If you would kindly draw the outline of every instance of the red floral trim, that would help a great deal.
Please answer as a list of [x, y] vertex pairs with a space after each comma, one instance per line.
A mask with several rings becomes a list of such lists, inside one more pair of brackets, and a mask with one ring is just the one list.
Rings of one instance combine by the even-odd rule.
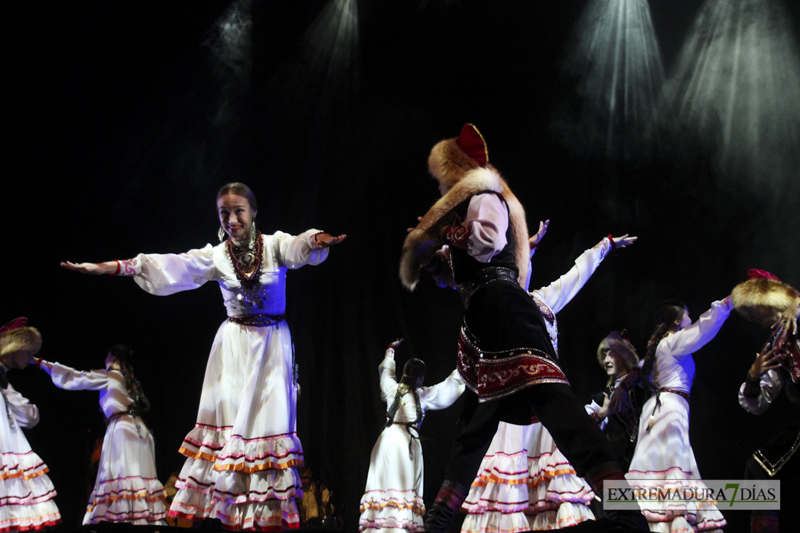
[[478, 395], [481, 402], [508, 396], [526, 387], [543, 383], [560, 383], [569, 385], [568, 380], [557, 364], [550, 360], [548, 354], [535, 348], [520, 348], [508, 350], [501, 353], [491, 353], [492, 358], [483, 357], [489, 352], [483, 352], [469, 339], [466, 327], [462, 326], [459, 342], [457, 368], [467, 387]]
[[467, 250], [468, 239], [471, 233], [470, 229], [460, 225], [458, 226], [450, 226], [446, 228], [445, 239], [451, 245], [464, 250]]

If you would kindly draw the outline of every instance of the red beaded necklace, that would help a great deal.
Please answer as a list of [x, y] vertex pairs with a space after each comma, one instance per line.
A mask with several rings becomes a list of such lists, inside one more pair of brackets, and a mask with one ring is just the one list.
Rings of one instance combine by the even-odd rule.
[[260, 284], [260, 274], [263, 257], [263, 243], [260, 231], [256, 231], [255, 248], [252, 252], [246, 251], [255, 255], [255, 262], [253, 263], [253, 271], [249, 274], [245, 274], [240, 265], [240, 261], [235, 252], [233, 243], [230, 237], [227, 239], [226, 248], [237, 278], [244, 287], [251, 290]]

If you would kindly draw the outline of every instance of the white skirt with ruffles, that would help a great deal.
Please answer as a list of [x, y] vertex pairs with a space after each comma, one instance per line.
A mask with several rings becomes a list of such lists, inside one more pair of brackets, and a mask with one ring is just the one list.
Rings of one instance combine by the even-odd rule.
[[157, 476], [155, 465], [155, 448], [153, 439], [147, 427], [140, 418], [124, 415], [111, 421], [105, 433], [95, 486], [90, 496], [83, 522], [84, 525], [102, 522], [119, 522], [140, 525], [166, 525], [165, 490]]
[[61, 522], [61, 516], [53, 498], [57, 495], [54, 486], [47, 474], [48, 468], [41, 458], [33, 451], [18, 424], [9, 420], [4, 398], [0, 397], [0, 461], [0, 533], [8, 531], [23, 531], [38, 530], [55, 526]]
[[572, 466], [558, 448], [546, 428], [540, 423], [535, 423], [528, 449], [529, 476], [528, 481], [529, 505], [525, 512], [528, 515], [530, 530], [548, 530], [565, 528], [596, 518], [588, 506], [594, 498], [594, 493], [584, 479], [578, 476]]
[[[627, 478], [632, 487], [656, 487], [664, 489], [697, 489], [681, 491], [686, 494], [704, 494], [706, 487], [701, 478], [689, 437], [689, 403], [684, 397], [673, 393], [663, 392], [659, 395], [661, 405], [656, 408], [656, 396], [651, 397], [644, 404], [639, 426], [638, 440]], [[651, 531], [664, 533], [706, 531], [717, 531], [727, 523], [714, 503], [702, 501], [640, 503], [642, 512], [647, 519]], [[647, 430], [652, 414], [653, 428]]]
[[295, 497], [303, 494], [296, 467], [303, 464], [303, 450], [296, 433], [296, 410], [297, 388], [294, 375], [292, 343], [288, 325], [283, 321], [268, 327], [242, 326], [226, 320], [217, 332], [208, 361], [196, 426], [184, 439], [180, 452], [187, 457], [176, 484], [178, 490], [168, 515], [197, 521], [206, 518], [220, 518], [224, 529], [274, 531], [300, 527]]
[[527, 446], [533, 430], [533, 425], [521, 426], [501, 422], [486, 454], [482, 461], [476, 478], [462, 507], [468, 514], [462, 525], [462, 533], [518, 533], [529, 530], [529, 524], [524, 512], [528, 505], [528, 467]]
[[424, 472], [422, 449], [418, 439], [412, 438], [405, 426], [396, 424], [383, 429], [372, 451], [365, 492], [361, 499], [359, 526], [359, 531], [379, 530], [383, 532], [398, 533], [407, 532], [411, 533], [424, 531], [423, 519], [425, 507], [422, 499]]

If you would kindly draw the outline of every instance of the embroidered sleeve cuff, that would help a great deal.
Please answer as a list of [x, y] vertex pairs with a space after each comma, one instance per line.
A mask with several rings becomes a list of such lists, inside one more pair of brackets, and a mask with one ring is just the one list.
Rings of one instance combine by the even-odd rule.
[[113, 276], [124, 276], [128, 277], [140, 274], [142, 269], [141, 264], [137, 257], [132, 259], [124, 260], [117, 260], [115, 261], [117, 265], [116, 272], [111, 274]]
[[468, 239], [470, 235], [470, 230], [463, 226], [449, 226], [446, 228], [445, 237], [446, 241], [451, 245], [461, 249], [466, 250], [468, 245]]
[[318, 235], [320, 235], [324, 233], [325, 232], [320, 231], [318, 232], [313, 234], [308, 237], [308, 244], [311, 249], [319, 249], [324, 248], [318, 242], [318, 238], [317, 240]]

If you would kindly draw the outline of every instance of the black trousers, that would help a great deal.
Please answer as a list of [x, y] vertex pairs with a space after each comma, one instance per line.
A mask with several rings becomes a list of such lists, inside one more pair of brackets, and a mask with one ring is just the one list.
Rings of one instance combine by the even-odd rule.
[[569, 386], [562, 384], [539, 384], [528, 387], [511, 396], [502, 399], [479, 403], [476, 394], [469, 390], [465, 392], [464, 416], [465, 420], [463, 430], [454, 442], [450, 459], [446, 471], [446, 478], [467, 487], [472, 483], [500, 422], [524, 425], [529, 424], [533, 413], [550, 433], [559, 449], [568, 459], [578, 474], [582, 476], [594, 466], [615, 461], [613, 450], [595, 421], [587, 414], [583, 405], [574, 394]]

